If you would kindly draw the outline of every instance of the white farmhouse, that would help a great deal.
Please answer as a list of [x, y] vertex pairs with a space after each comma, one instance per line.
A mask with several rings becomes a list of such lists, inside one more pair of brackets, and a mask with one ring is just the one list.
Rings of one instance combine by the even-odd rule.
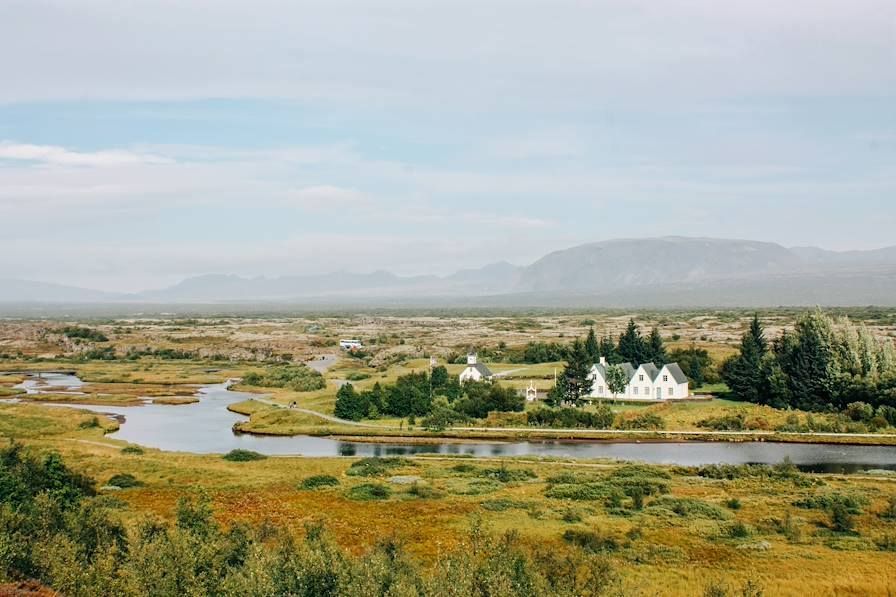
[[470, 352], [467, 357], [467, 367], [463, 370], [459, 376], [460, 383], [470, 380], [476, 381], [480, 381], [483, 379], [491, 379], [493, 373], [483, 364], [477, 362], [477, 356], [475, 352]]
[[600, 362], [591, 366], [590, 377], [592, 381], [592, 389], [589, 396], [593, 398], [601, 398], [631, 400], [666, 400], [687, 398], [689, 394], [689, 382], [677, 363], [666, 364], [659, 368], [653, 363], [640, 364], [636, 369], [631, 363], [623, 363], [619, 365], [623, 370], [628, 381], [623, 392], [612, 394], [606, 382], [606, 371], [609, 366], [605, 358], [601, 357]]

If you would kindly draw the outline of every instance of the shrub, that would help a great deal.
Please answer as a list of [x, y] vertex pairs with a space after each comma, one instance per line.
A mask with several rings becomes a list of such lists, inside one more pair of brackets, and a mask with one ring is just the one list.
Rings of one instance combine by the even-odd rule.
[[530, 426], [540, 427], [610, 429], [614, 421], [614, 415], [608, 406], [602, 404], [598, 406], [596, 413], [581, 409], [564, 407], [565, 408], [551, 408], [541, 407], [527, 413], [527, 421]]
[[235, 449], [222, 456], [223, 459], [233, 462], [244, 462], [262, 460], [267, 458], [267, 456], [253, 451], [240, 449]]
[[896, 495], [892, 495], [888, 497], [888, 502], [884, 510], [880, 513], [880, 517], [887, 520], [896, 520]]
[[414, 466], [413, 462], [407, 459], [398, 457], [371, 457], [367, 458], [363, 458], [353, 463], [346, 472], [347, 475], [368, 477], [384, 475], [390, 473], [393, 469], [405, 466]]
[[597, 532], [578, 529], [567, 529], [563, 534], [563, 538], [566, 542], [577, 546], [581, 548], [586, 552], [595, 553], [615, 551], [619, 549], [619, 544], [614, 538], [603, 535]]
[[71, 339], [82, 339], [94, 342], [107, 342], [108, 338], [99, 331], [88, 328], [73, 326], [71, 327], [66, 327], [61, 330], [62, 334]]
[[728, 537], [735, 538], [746, 538], [750, 536], [750, 531], [748, 527], [743, 523], [738, 521], [732, 523], [725, 528], [725, 533]]
[[851, 514], [859, 514], [863, 505], [867, 504], [867, 500], [864, 496], [847, 493], [837, 492], [830, 492], [822, 494], [816, 494], [794, 501], [793, 505], [801, 508], [825, 510], [829, 511], [837, 504], [841, 505]]
[[366, 483], [350, 488], [345, 495], [350, 499], [361, 501], [385, 500], [392, 496], [392, 490], [387, 486], [377, 483]]
[[495, 480], [504, 483], [524, 481], [537, 478], [536, 473], [530, 469], [509, 469], [502, 465], [501, 467], [480, 469], [478, 472], [478, 476], [489, 479]]
[[139, 446], [133, 445], [129, 445], [121, 449], [121, 454], [136, 455], [140, 455], [144, 454], [144, 450]]
[[131, 474], [124, 473], [122, 474], [117, 474], [110, 478], [106, 485], [110, 486], [119, 487], [123, 489], [137, 487], [144, 484], [138, 480]]
[[724, 520], [730, 517], [729, 513], [714, 505], [692, 498], [681, 498], [669, 496], [662, 496], [651, 503], [648, 509], [653, 509], [660, 508], [668, 510], [682, 517], [689, 518], [703, 518], [715, 520]]
[[828, 509], [828, 514], [831, 528], [836, 531], [848, 533], [853, 531], [855, 527], [855, 523], [853, 515], [851, 511], [843, 501], [834, 501]]
[[461, 463], [453, 466], [451, 468], [452, 471], [462, 473], [469, 473], [474, 471], [477, 469], [474, 465], [467, 463]]
[[299, 488], [305, 490], [312, 490], [334, 486], [338, 486], [340, 482], [337, 478], [330, 475], [322, 474], [312, 476], [305, 479], [299, 484]]
[[742, 431], [747, 430], [746, 419], [743, 413], [734, 415], [725, 415], [717, 417], [712, 417], [698, 421], [697, 426], [706, 429], [718, 431]]
[[562, 520], [567, 523], [577, 523], [582, 521], [583, 517], [580, 511], [576, 509], [571, 508], [567, 508], [563, 513]]
[[621, 420], [619, 426], [621, 429], [632, 430], [660, 430], [665, 429], [665, 422], [662, 417], [654, 413], [643, 413], [633, 418]]
[[99, 419], [95, 416], [85, 421], [82, 421], [78, 426], [79, 429], [85, 429], [96, 428], [100, 427]]
[[734, 510], [738, 510], [742, 507], [741, 503], [739, 499], [735, 497], [736, 498], [731, 498], [726, 502], [726, 506], [730, 509]]
[[289, 364], [291, 365], [278, 365], [270, 367], [263, 373], [250, 372], [244, 376], [243, 383], [254, 386], [286, 388], [296, 391], [312, 391], [326, 388], [326, 381], [320, 373], [304, 365]]

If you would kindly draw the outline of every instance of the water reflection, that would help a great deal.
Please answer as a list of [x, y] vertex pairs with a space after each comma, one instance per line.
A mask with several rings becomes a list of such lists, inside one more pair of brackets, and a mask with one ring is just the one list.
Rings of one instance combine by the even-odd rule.
[[[232, 433], [233, 424], [246, 418], [226, 410], [227, 405], [254, 397], [248, 393], [229, 391], [227, 383], [206, 386], [198, 390], [199, 403], [175, 406], [149, 404], [133, 407], [77, 405], [77, 407], [126, 417], [126, 422], [111, 437], [162, 450], [201, 453], [224, 453], [234, 449], [248, 449], [271, 455], [336, 456], [372, 456], [429, 454], [468, 455], [485, 457], [530, 456], [584, 458], [604, 458], [690, 466], [715, 463], [743, 464], [750, 463], [775, 464], [787, 457], [803, 470], [822, 472], [851, 472], [870, 469], [896, 470], [896, 447], [819, 444], [794, 444], [767, 442], [629, 442], [594, 441], [497, 442], [410, 444], [351, 442], [319, 437], [268, 437]], [[62, 388], [72, 391], [83, 383], [72, 375], [44, 375], [42, 384], [22, 386], [35, 391], [58, 391]]]

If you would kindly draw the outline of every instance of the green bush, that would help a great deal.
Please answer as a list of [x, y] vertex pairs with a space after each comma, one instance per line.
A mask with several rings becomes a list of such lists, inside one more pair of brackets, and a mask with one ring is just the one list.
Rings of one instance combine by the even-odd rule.
[[222, 456], [223, 459], [234, 462], [241, 462], [256, 461], [266, 459], [267, 456], [253, 451], [240, 449], [235, 449]]
[[495, 480], [504, 483], [525, 481], [538, 478], [536, 474], [532, 469], [511, 469], [501, 466], [502, 467], [480, 469], [476, 474], [480, 477]]
[[121, 474], [117, 474], [110, 478], [106, 485], [123, 488], [129, 488], [141, 486], [143, 483], [137, 480], [132, 474], [124, 473]]
[[347, 475], [368, 477], [375, 476], [380, 476], [391, 473], [394, 469], [406, 466], [416, 466], [411, 460], [399, 457], [370, 457], [363, 458], [353, 463], [346, 472]]
[[107, 337], [99, 331], [88, 328], [74, 326], [70, 327], [66, 327], [61, 330], [61, 333], [67, 337], [73, 339], [82, 339], [94, 342], [107, 342], [109, 337]]
[[631, 419], [621, 419], [619, 425], [620, 429], [633, 430], [660, 430], [665, 429], [665, 422], [662, 417], [654, 413], [643, 413]]
[[366, 483], [350, 488], [345, 495], [350, 499], [361, 501], [385, 500], [392, 496], [392, 490], [387, 486], [377, 483]]
[[727, 512], [716, 506], [694, 498], [684, 498], [668, 496], [662, 496], [649, 504], [648, 510], [663, 509], [668, 510], [684, 518], [702, 518], [714, 520], [724, 520], [730, 518], [731, 515]]
[[619, 550], [619, 544], [614, 538], [603, 535], [597, 532], [578, 529], [567, 529], [563, 534], [563, 538], [566, 542], [577, 546], [590, 553], [610, 552]]
[[312, 490], [334, 486], [338, 486], [340, 482], [337, 478], [330, 475], [322, 474], [312, 476], [305, 479], [299, 484], [299, 488], [305, 490]]
[[727, 526], [724, 531], [726, 536], [733, 538], [746, 538], [750, 536], [750, 529], [743, 523], [739, 521], [735, 521]]
[[291, 365], [278, 365], [269, 367], [264, 373], [249, 372], [242, 380], [244, 384], [261, 387], [273, 387], [290, 389], [296, 391], [311, 391], [323, 389], [327, 386], [324, 377], [318, 372], [304, 365], [289, 364]]
[[862, 506], [866, 505], [869, 500], [864, 496], [849, 493], [837, 492], [828, 492], [830, 493], [816, 494], [794, 501], [792, 505], [802, 508], [809, 509], [830, 510], [836, 505], [841, 505], [851, 514], [860, 514]]
[[136, 455], [144, 455], [144, 450], [139, 446], [133, 445], [129, 445], [121, 449], [121, 454]]

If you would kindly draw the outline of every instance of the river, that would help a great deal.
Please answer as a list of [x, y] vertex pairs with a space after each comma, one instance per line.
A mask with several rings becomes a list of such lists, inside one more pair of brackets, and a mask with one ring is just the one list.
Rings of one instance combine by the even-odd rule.
[[[774, 464], [788, 458], [802, 470], [820, 472], [853, 472], [870, 469], [896, 470], [896, 447], [831, 444], [802, 444], [771, 442], [699, 442], [553, 441], [480, 441], [469, 443], [450, 442], [412, 445], [383, 442], [355, 442], [309, 436], [273, 437], [234, 433], [231, 426], [247, 417], [226, 410], [229, 404], [256, 397], [250, 393], [230, 391], [227, 383], [203, 386], [197, 389], [199, 402], [180, 406], [147, 404], [142, 406], [64, 405], [126, 418], [119, 430], [109, 437], [152, 448], [205, 454], [224, 453], [234, 449], [247, 449], [270, 455], [333, 456], [377, 456], [434, 453], [450, 455], [466, 454], [481, 457], [528, 456], [583, 458], [606, 458], [630, 461], [691, 466], [716, 463], [741, 464], [751, 463]], [[77, 392], [83, 382], [72, 374], [43, 373], [40, 379], [30, 378], [20, 385], [29, 392], [60, 391]]]

